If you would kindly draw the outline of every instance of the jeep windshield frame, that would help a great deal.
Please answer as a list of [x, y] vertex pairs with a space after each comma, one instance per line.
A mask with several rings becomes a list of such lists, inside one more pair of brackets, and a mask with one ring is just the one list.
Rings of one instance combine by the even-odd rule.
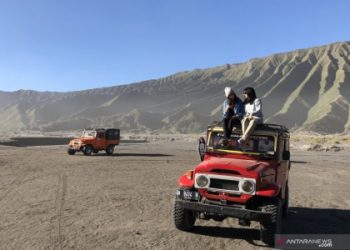
[[253, 133], [248, 140], [248, 145], [242, 146], [238, 144], [238, 140], [241, 136], [241, 133], [237, 132], [232, 133], [231, 138], [228, 140], [227, 145], [223, 145], [224, 135], [222, 130], [215, 130], [211, 131], [208, 131], [207, 142], [207, 152], [215, 152], [224, 153], [241, 154], [256, 155], [268, 157], [273, 157], [276, 155], [277, 147], [277, 135], [271, 134], [258, 133], [260, 132]]
[[95, 138], [97, 134], [98, 133], [94, 130], [84, 130], [81, 136], [83, 138]]

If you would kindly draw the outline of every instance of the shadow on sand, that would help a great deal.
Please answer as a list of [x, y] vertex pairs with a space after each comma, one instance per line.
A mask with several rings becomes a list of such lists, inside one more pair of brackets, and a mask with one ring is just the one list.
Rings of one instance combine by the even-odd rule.
[[44, 146], [63, 145], [67, 145], [71, 138], [59, 137], [18, 137], [14, 138], [10, 138], [12, 139], [9, 141], [4, 142], [0, 142], [0, 145], [18, 147], [40, 146]]
[[[70, 137], [16, 137], [12, 138], [8, 141], [0, 141], [0, 145], [9, 146], [20, 147], [41, 146], [68, 145], [69, 141], [74, 138]], [[148, 141], [144, 140], [121, 140], [120, 143], [123, 144], [123, 143], [127, 144], [144, 143], [148, 143]]]
[[289, 234], [350, 234], [350, 210], [346, 210], [329, 208], [312, 208], [290, 207], [288, 217], [284, 222], [284, 233]]
[[170, 157], [175, 155], [162, 154], [152, 153], [116, 153], [112, 155], [108, 155], [104, 153], [97, 153], [99, 154], [94, 154], [91, 156], [97, 156], [114, 157], [126, 157], [130, 156], [135, 157]]
[[302, 161], [291, 161], [292, 164], [306, 164], [310, 162]]
[[260, 240], [260, 231], [256, 229], [244, 228], [229, 228], [225, 227], [209, 226], [196, 226], [192, 232], [192, 233], [219, 238], [239, 239], [244, 240], [255, 246], [266, 246], [262, 243], [260, 244], [255, 243], [254, 240]]
[[[287, 234], [350, 234], [350, 210], [333, 209], [331, 208], [327, 209], [323, 208], [311, 208], [291, 207], [289, 210], [288, 218], [283, 220], [283, 228], [282, 233]], [[193, 231], [193, 233], [208, 236], [235, 239], [243, 239], [255, 246], [262, 246], [266, 247], [262, 242], [261, 243], [254, 242], [254, 240], [260, 240], [260, 233], [258, 229], [240, 228], [233, 228], [210, 226], [196, 226]]]

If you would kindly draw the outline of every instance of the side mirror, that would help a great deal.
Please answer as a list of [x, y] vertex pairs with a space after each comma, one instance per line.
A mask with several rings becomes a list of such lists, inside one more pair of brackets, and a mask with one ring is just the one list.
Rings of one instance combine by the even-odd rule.
[[202, 161], [204, 160], [204, 158], [206, 150], [206, 146], [205, 139], [202, 137], [199, 138], [198, 150], [201, 162]]
[[284, 151], [282, 156], [283, 160], [289, 161], [290, 159], [290, 151]]

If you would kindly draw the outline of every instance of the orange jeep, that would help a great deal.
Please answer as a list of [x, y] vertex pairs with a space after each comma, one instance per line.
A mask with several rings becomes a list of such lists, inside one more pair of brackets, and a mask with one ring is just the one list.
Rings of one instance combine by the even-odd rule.
[[73, 155], [77, 152], [82, 151], [86, 155], [90, 155], [93, 153], [97, 153], [102, 150], [106, 151], [107, 155], [112, 155], [114, 151], [114, 146], [119, 145], [120, 139], [120, 129], [94, 129], [92, 130], [84, 130], [82, 136], [74, 139], [69, 142], [68, 153], [69, 155]]

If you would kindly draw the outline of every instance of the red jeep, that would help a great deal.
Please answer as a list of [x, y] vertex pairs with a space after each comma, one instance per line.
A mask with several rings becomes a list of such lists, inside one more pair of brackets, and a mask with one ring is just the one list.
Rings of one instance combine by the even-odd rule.
[[285, 126], [270, 124], [264, 124], [257, 127], [246, 145], [241, 145], [237, 142], [241, 134], [240, 128], [234, 128], [231, 138], [223, 143], [224, 135], [221, 123], [215, 122], [207, 129], [207, 140], [203, 160], [194, 170], [189, 170], [181, 176], [178, 182], [179, 189], [177, 191], [174, 208], [174, 221], [177, 228], [184, 231], [190, 231], [197, 219], [222, 221], [227, 217], [239, 218], [239, 224], [243, 226], [250, 226], [250, 221], [260, 221], [261, 240], [270, 246], [274, 246], [274, 235], [281, 233], [282, 216], [287, 217], [289, 191], [288, 186], [288, 176], [290, 168], [289, 133]]
[[102, 150], [105, 150], [108, 155], [112, 155], [114, 151], [115, 145], [119, 145], [120, 139], [120, 129], [92, 129], [90, 130], [84, 130], [81, 136], [70, 141], [68, 147], [68, 154], [73, 155], [77, 152], [82, 151], [86, 155], [90, 155], [93, 153], [97, 153]]

